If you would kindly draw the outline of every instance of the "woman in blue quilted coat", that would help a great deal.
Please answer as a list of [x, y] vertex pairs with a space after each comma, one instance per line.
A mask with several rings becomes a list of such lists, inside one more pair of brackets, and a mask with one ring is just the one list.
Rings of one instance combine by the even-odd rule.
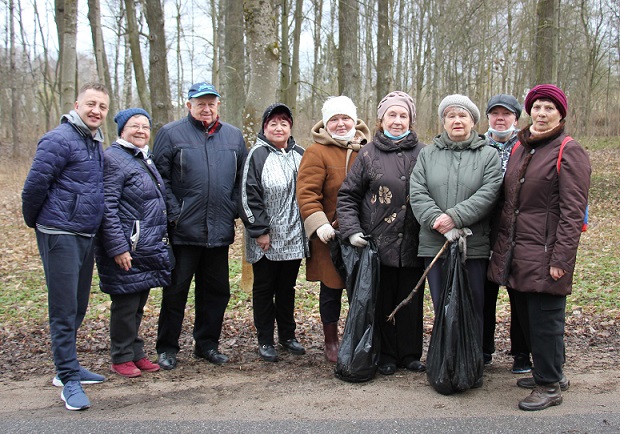
[[144, 343], [138, 332], [150, 289], [170, 284], [171, 260], [168, 255], [167, 223], [164, 185], [151, 159], [148, 144], [150, 137], [151, 119], [149, 114], [141, 108], [130, 108], [119, 112], [114, 119], [118, 126], [119, 138], [104, 152], [104, 215], [96, 246], [96, 259], [102, 291], [110, 295], [112, 302], [110, 312], [110, 350], [112, 362], [111, 370], [125, 377], [139, 377], [142, 371], [154, 372], [159, 370], [159, 365], [153, 363], [147, 358], [143, 348]]

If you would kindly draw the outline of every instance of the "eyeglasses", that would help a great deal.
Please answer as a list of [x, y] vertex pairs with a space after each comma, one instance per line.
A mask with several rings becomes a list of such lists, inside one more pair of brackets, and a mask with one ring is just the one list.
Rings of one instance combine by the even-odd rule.
[[137, 131], [141, 129], [144, 131], [149, 132], [151, 129], [152, 128], [148, 125], [140, 125], [135, 124], [131, 125], [128, 125], [124, 127], [127, 128], [131, 130]]

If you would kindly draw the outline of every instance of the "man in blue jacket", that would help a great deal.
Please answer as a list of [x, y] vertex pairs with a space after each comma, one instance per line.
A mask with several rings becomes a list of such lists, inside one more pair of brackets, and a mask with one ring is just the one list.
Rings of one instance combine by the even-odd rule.
[[49, 318], [53, 357], [58, 375], [53, 380], [54, 386], [64, 386], [60, 396], [69, 410], [82, 410], [90, 407], [90, 402], [80, 385], [104, 382], [104, 377], [82, 368], [77, 360], [76, 335], [86, 313], [90, 292], [94, 261], [94, 238], [103, 216], [103, 164], [102, 145], [104, 139], [100, 127], [105, 121], [109, 106], [109, 97], [107, 89], [99, 83], [88, 83], [81, 88], [72, 111], [62, 116], [60, 125], [47, 133], [40, 139], [33, 162], [22, 192], [22, 210], [26, 224], [36, 230], [37, 242], [44, 269], [48, 291]]
[[187, 102], [188, 116], [163, 126], [157, 134], [154, 145], [154, 162], [166, 186], [169, 231], [176, 262], [170, 286], [164, 287], [159, 321], [156, 347], [159, 365], [168, 370], [176, 368], [184, 312], [191, 282], [195, 278], [195, 320], [193, 334], [195, 344], [194, 355], [218, 365], [226, 363], [229, 358], [218, 350], [224, 314], [230, 297], [228, 258], [229, 245], [234, 241], [234, 221], [237, 216], [238, 182], [247, 153], [241, 130], [219, 120], [220, 95], [212, 84], [196, 83], [189, 89]]

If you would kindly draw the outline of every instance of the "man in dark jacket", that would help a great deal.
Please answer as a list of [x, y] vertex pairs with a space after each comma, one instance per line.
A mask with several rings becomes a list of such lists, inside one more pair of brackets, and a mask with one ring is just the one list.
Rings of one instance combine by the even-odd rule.
[[43, 136], [39, 142], [33, 162], [22, 192], [22, 208], [25, 221], [28, 226], [36, 229], [37, 242], [43, 264], [48, 290], [49, 320], [53, 355], [57, 375], [53, 380], [54, 386], [64, 386], [61, 396], [68, 410], [83, 410], [91, 405], [81, 385], [104, 382], [104, 377], [82, 368], [77, 360], [76, 333], [86, 313], [89, 298], [94, 261], [94, 238], [103, 216], [103, 162], [102, 149], [103, 137], [100, 127], [105, 121], [109, 105], [108, 90], [98, 83], [88, 83], [81, 88], [72, 111], [62, 116], [60, 125]]
[[160, 366], [168, 370], [176, 367], [180, 336], [186, 303], [191, 282], [195, 277], [195, 321], [193, 333], [195, 344], [194, 355], [219, 365], [228, 362], [228, 357], [220, 353], [218, 349], [224, 314], [230, 297], [228, 274], [228, 249], [234, 238], [234, 220], [237, 216], [238, 182], [247, 153], [241, 130], [219, 120], [220, 95], [212, 84], [196, 83], [189, 89], [187, 106], [189, 112], [186, 118], [167, 124], [160, 129], [154, 142], [154, 161], [165, 183], [169, 229], [176, 262], [170, 286], [164, 287], [156, 347]]

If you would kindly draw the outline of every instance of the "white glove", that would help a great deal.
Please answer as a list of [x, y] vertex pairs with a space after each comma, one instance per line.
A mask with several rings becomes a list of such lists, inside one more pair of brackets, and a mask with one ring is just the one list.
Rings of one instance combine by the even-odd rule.
[[319, 239], [325, 244], [326, 244], [335, 237], [335, 231], [333, 227], [329, 224], [327, 223], [319, 227], [316, 231], [316, 233]]
[[361, 232], [353, 234], [349, 236], [349, 240], [350, 244], [356, 247], [363, 247], [367, 245], [368, 241], [363, 238], [365, 235]]
[[449, 242], [453, 242], [459, 239], [461, 235], [460, 229], [454, 228], [450, 230], [443, 234], [445, 237]]

